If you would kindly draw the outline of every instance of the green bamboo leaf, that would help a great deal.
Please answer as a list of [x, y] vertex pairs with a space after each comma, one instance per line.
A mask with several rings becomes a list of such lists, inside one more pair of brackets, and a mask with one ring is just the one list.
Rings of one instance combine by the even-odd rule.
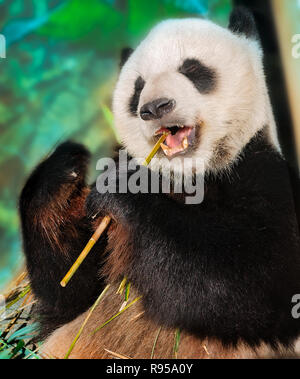
[[11, 351], [7, 350], [0, 352], [0, 360], [4, 360], [11, 359], [12, 354]]
[[122, 294], [126, 285], [127, 279], [127, 277], [125, 276], [122, 281], [118, 289], [117, 294], [123, 295]]
[[181, 333], [181, 332], [178, 328], [175, 333], [174, 344], [174, 351], [175, 359], [177, 359], [179, 348]]
[[110, 285], [107, 285], [94, 304], [91, 309], [78, 332], [69, 349], [64, 359], [68, 359], [76, 344], [89, 319], [96, 308], [110, 287]]
[[105, 326], [111, 322], [116, 318], [118, 317], [123, 313], [129, 308], [132, 306], [143, 297], [141, 296], [134, 300], [123, 309], [119, 312], [104, 323], [92, 332], [91, 334], [95, 334], [100, 330], [105, 327]]
[[33, 324], [23, 327], [11, 334], [7, 340], [8, 344], [9, 343], [13, 341], [17, 341], [21, 339], [30, 339], [34, 337], [37, 333], [37, 324]]
[[[6, 305], [6, 310], [13, 306], [16, 303], [21, 299], [25, 297], [31, 290], [30, 285], [27, 285], [25, 288], [16, 298]], [[1, 312], [4, 313], [4, 311]]]
[[150, 359], [153, 359], [155, 350], [159, 336], [161, 332], [162, 328], [163, 327], [160, 327], [155, 338], [154, 343], [153, 345]]
[[26, 348], [25, 351], [25, 353], [24, 358], [27, 359], [39, 359], [37, 360], [43, 359], [35, 352], [37, 351], [30, 351], [30, 350]]
[[129, 281], [126, 286], [125, 293], [125, 302], [127, 302], [129, 298], [130, 292], [130, 288], [131, 284]]
[[13, 358], [24, 348], [25, 344], [24, 340], [20, 340], [17, 344], [15, 348], [13, 349], [11, 359]]

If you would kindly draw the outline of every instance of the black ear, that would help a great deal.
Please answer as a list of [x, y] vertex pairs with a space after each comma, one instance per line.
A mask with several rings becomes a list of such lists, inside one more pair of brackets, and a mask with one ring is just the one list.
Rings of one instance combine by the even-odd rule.
[[122, 68], [133, 52], [134, 50], [131, 48], [128, 47], [123, 49], [122, 48], [121, 55], [120, 68]]
[[228, 28], [235, 34], [244, 35], [249, 38], [255, 39], [259, 39], [259, 36], [255, 20], [253, 15], [247, 8], [243, 7], [236, 7], [232, 12], [230, 17], [229, 26]]

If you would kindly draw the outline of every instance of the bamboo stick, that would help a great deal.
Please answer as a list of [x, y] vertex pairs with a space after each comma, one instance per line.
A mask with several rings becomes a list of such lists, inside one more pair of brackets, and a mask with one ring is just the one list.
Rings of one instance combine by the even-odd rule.
[[[63, 288], [65, 288], [74, 275], [89, 253], [93, 247], [110, 224], [111, 220], [111, 216], [105, 216], [95, 232], [73, 265], [65, 276], [62, 280], [60, 284]], [[167, 137], [168, 133], [164, 133], [160, 138], [149, 155], [145, 160], [143, 164], [144, 166], [148, 166], [153, 158], [156, 154]]]
[[105, 216], [97, 229], [89, 241], [80, 255], [75, 262], [66, 275], [60, 283], [62, 287], [66, 287], [68, 283], [76, 272], [87, 256], [93, 247], [111, 222], [111, 217], [109, 216]]

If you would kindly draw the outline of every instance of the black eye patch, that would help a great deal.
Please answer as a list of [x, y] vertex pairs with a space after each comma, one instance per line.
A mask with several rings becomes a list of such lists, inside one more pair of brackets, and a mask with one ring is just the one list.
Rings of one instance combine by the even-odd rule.
[[215, 70], [202, 64], [201, 62], [195, 59], [187, 59], [179, 69], [179, 72], [187, 77], [194, 85], [200, 93], [204, 94], [208, 94], [213, 91], [216, 87], [217, 77]]
[[137, 111], [139, 103], [141, 93], [145, 85], [145, 82], [142, 77], [138, 77], [138, 78], [135, 83], [134, 90], [135, 90], [133, 95], [130, 100], [129, 106], [129, 110], [132, 115], [136, 117], [137, 117]]

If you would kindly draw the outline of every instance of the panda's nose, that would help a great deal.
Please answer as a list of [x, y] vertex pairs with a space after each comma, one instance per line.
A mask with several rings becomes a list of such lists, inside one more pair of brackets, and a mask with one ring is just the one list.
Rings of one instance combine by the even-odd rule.
[[175, 100], [171, 99], [164, 98], [160, 98], [160, 99], [155, 100], [146, 104], [141, 107], [140, 113], [140, 117], [145, 121], [160, 119], [165, 115], [169, 113], [175, 108], [176, 104]]

